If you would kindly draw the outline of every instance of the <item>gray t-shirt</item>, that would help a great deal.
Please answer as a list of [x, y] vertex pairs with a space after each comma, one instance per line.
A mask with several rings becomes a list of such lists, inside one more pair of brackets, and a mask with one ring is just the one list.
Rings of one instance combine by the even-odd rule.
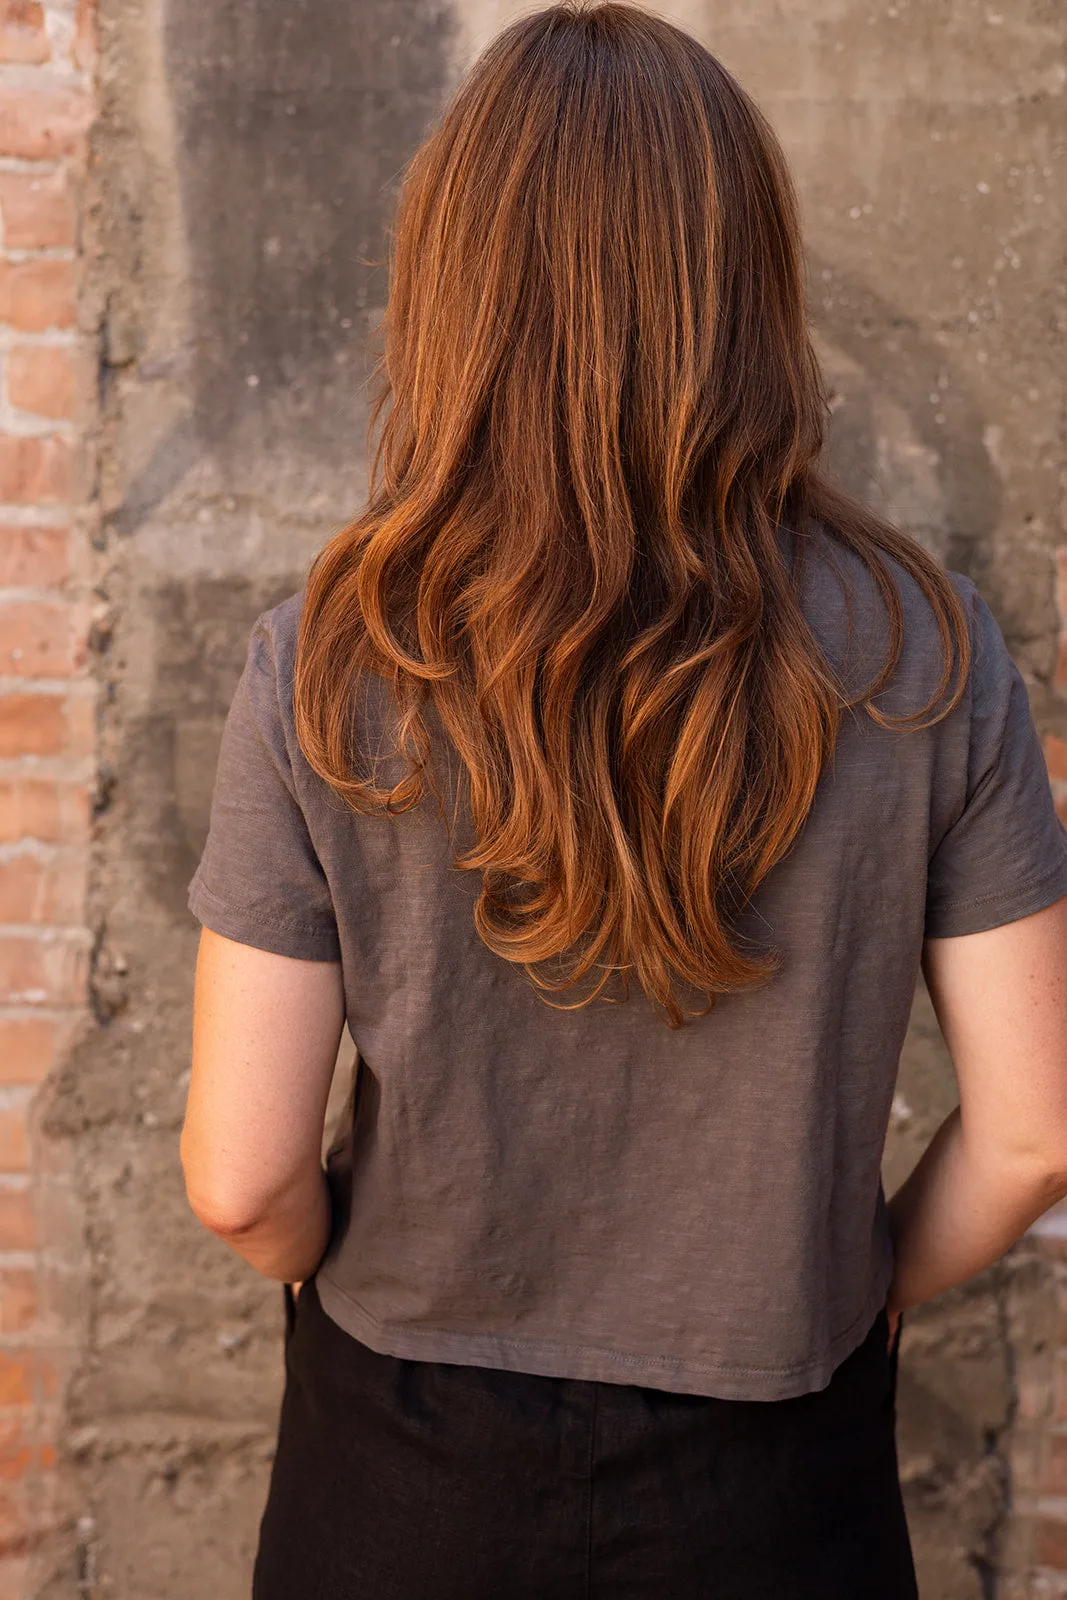
[[[740, 927], [779, 948], [783, 967], [764, 989], [720, 998], [712, 1014], [673, 1031], [654, 1015], [638, 985], [627, 1002], [558, 1012], [539, 999], [524, 972], [483, 946], [472, 922], [480, 875], [453, 868], [447, 830], [432, 799], [396, 818], [356, 817], [305, 763], [292, 724], [292, 671], [302, 592], [259, 617], [223, 735], [207, 843], [188, 895], [195, 917], [225, 937], [292, 957], [342, 962], [349, 1029], [360, 1056], [353, 1117], [327, 1159], [337, 1214], [317, 1283], [324, 1308], [349, 1333], [380, 1353], [737, 1398], [778, 1399], [820, 1388], [869, 1330], [886, 1296], [893, 1262], [879, 1167], [924, 938], [977, 932], [1030, 914], [1067, 893], [1067, 833], [1057, 816], [1026, 690], [992, 614], [969, 579], [952, 574], [969, 612], [975, 660], [964, 702], [928, 731], [886, 731], [863, 712], [845, 713], [836, 750], [793, 850], [756, 891]], [[869, 684], [887, 638], [883, 607], [864, 566], [838, 546], [810, 558], [803, 607], [824, 648], [849, 683]], [[915, 582], [893, 564], [905, 611], [905, 654], [881, 706], [889, 713], [923, 706], [942, 663], [934, 619]], [[390, 691], [377, 677], [368, 681], [366, 748], [388, 747]], [[459, 763], [433, 713], [428, 720], [447, 795]], [[846, 654], [844, 589], [852, 595], [855, 640]], [[474, 842], [461, 810], [454, 849]]]

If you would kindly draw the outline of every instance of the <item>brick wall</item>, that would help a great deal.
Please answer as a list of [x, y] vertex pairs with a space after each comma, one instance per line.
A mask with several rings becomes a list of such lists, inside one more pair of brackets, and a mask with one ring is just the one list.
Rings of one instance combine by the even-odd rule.
[[85, 0], [0, 0], [0, 1600], [32, 1593], [31, 1559], [58, 1515], [52, 1471], [62, 1387], [75, 1349], [75, 1320], [64, 1269], [77, 1247], [77, 1224], [57, 1149], [39, 1135], [44, 1083], [85, 1023], [90, 940], [85, 907], [93, 772], [94, 686], [87, 669], [89, 512], [88, 432], [92, 403], [92, 352], [77, 330], [79, 199], [92, 106], [93, 15]]
[[1067, 1594], [1067, 1220], [1059, 1212], [1046, 1220], [1015, 1253], [1017, 1262], [1032, 1254], [1052, 1281], [1046, 1316], [1040, 1316], [1031, 1337], [1016, 1344], [1014, 1377], [1015, 1403], [1009, 1460], [1011, 1515], [1000, 1554], [1000, 1568], [1007, 1575], [996, 1590], [997, 1600], [1062, 1600]]
[[[93, 1530], [77, 1506], [60, 1503], [54, 1472], [65, 1383], [82, 1344], [79, 1211], [63, 1165], [65, 1146], [41, 1132], [46, 1095], [77, 1034], [92, 1023], [86, 992], [94, 936], [87, 925], [86, 890], [94, 781], [94, 682], [86, 660], [93, 619], [91, 438], [95, 349], [78, 329], [80, 200], [92, 111], [93, 17], [85, 0], [0, 0], [0, 1600], [29, 1600], [45, 1590], [66, 1596], [93, 1588], [91, 1558], [57, 1575], [42, 1568], [51, 1527], [76, 1523], [83, 1549], [91, 1549]], [[1063, 1297], [1063, 1323], [1017, 1359], [1012, 1464], [1012, 1549], [1005, 1569], [1025, 1575], [1003, 1584], [1000, 1600], [1039, 1600], [1067, 1594], [1067, 1242], [1050, 1233], [1039, 1244]], [[1067, 822], [1067, 722], [1060, 720], [1044, 742], [1060, 813]], [[1052, 688], [1067, 695], [1067, 552], [1062, 550], [1056, 576], [1063, 627]], [[135, 33], [131, 11], [116, 16]]]
[[[1060, 638], [1052, 682], [1054, 688], [1062, 695], [1067, 695], [1067, 546], [1058, 550], [1056, 558], [1056, 591], [1060, 625]], [[1067, 824], [1067, 739], [1050, 734], [1043, 741], [1058, 812]]]

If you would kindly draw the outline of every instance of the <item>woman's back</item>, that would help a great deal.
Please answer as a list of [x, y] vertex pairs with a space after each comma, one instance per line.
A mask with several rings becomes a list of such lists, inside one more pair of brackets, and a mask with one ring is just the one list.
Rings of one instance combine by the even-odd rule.
[[[713, 1011], [668, 1030], [642, 994], [568, 1010], [547, 1007], [521, 969], [489, 952], [474, 928], [475, 878], [451, 864], [470, 836], [458, 759], [432, 716], [433, 751], [456, 836], [429, 800], [394, 820], [354, 814], [307, 765], [293, 731], [292, 691], [300, 593], [259, 619], [225, 736], [210, 837], [189, 898], [194, 913], [227, 937], [291, 956], [342, 960], [349, 1027], [361, 1055], [354, 1120], [328, 1163], [340, 1220], [317, 1279], [324, 1308], [366, 1346], [395, 1355], [643, 1384], [726, 1397], [774, 1399], [820, 1388], [866, 1333], [889, 1288], [893, 1256], [878, 1170], [924, 939], [971, 932], [1027, 915], [1067, 892], [1067, 834], [1055, 814], [1025, 688], [989, 610], [968, 578], [952, 575], [970, 618], [973, 659], [966, 695], [948, 717], [921, 730], [886, 728], [865, 714], [846, 716], [808, 817], [791, 851], [758, 887], [736, 931], [781, 955], [780, 969], [763, 986], [718, 997]], [[846, 687], [868, 684], [886, 652], [886, 612], [866, 566], [823, 535], [810, 542], [802, 594], [804, 613]], [[905, 622], [904, 651], [879, 709], [896, 717], [927, 704], [942, 666], [938, 627], [918, 584], [893, 564]], [[365, 701], [365, 749], [389, 749], [390, 693], [379, 678]]]
[[[577, 0], [516, 19], [481, 56], [406, 172], [396, 217], [377, 415], [384, 414], [365, 507], [315, 558], [304, 589], [259, 619], [223, 739], [208, 843], [189, 894], [203, 937], [183, 1159], [193, 1208], [259, 1270], [302, 1286], [287, 1346], [285, 1397], [256, 1570], [255, 1600], [559, 1600], [580, 1595], [687, 1600], [914, 1600], [915, 1583], [895, 1459], [892, 1337], [905, 1310], [986, 1266], [1067, 1186], [1067, 834], [1056, 815], [1025, 686], [975, 585], [828, 483], [819, 466], [827, 404], [808, 332], [797, 208], [784, 157], [759, 110], [700, 42], [638, 6]], [[922, 968], [960, 1077], [961, 1102], [888, 1204], [879, 1171], [901, 1046]], [[361, 1055], [352, 1120], [321, 1171], [327, 1089], [345, 1019]]]

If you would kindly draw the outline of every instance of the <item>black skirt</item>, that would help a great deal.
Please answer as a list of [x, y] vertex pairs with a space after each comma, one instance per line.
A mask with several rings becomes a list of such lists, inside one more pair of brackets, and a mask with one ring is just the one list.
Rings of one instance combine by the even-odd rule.
[[402, 1359], [374, 1353], [347, 1334], [324, 1311], [311, 1278], [295, 1299], [287, 1289], [286, 1375], [278, 1439], [253, 1575], [253, 1600], [694, 1600], [914, 1600], [918, 1592], [898, 1476], [895, 1431], [897, 1341], [890, 1353], [886, 1312], [822, 1391], [773, 1402], [697, 1397], [648, 1388]]

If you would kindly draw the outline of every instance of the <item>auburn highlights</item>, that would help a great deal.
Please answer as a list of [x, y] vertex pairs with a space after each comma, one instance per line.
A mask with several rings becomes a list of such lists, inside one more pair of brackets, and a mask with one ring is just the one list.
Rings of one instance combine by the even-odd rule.
[[[782, 151], [762, 115], [720, 63], [685, 31], [631, 4], [577, 0], [524, 16], [500, 33], [477, 61], [405, 173], [391, 242], [389, 295], [370, 431], [381, 421], [366, 510], [323, 549], [310, 570], [298, 644], [294, 695], [298, 739], [310, 765], [358, 812], [389, 815], [417, 804], [433, 781], [424, 711], [430, 701], [461, 759], [477, 843], [453, 864], [483, 876], [474, 918], [480, 939], [503, 959], [523, 965], [544, 998], [592, 979], [578, 1006], [601, 994], [613, 973], [635, 978], [671, 1028], [712, 1009], [716, 995], [764, 982], [776, 968], [776, 953], [745, 947], [730, 922], [797, 837], [836, 737], [841, 708], [859, 705], [885, 726], [928, 726], [959, 703], [970, 662], [967, 621], [957, 591], [933, 555], [831, 486], [818, 469], [827, 405], [807, 326], [797, 205]], [[877, 678], [849, 701], [798, 604], [805, 545], [816, 526], [870, 567], [887, 608], [891, 645]], [[945, 660], [938, 689], [923, 710], [891, 724], [873, 703], [901, 656], [904, 615], [887, 554], [917, 580], [936, 614]], [[353, 708], [364, 673], [390, 682], [407, 776], [390, 788], [354, 769]], [[702, 1010], [682, 1010], [679, 981], [707, 994]]]

